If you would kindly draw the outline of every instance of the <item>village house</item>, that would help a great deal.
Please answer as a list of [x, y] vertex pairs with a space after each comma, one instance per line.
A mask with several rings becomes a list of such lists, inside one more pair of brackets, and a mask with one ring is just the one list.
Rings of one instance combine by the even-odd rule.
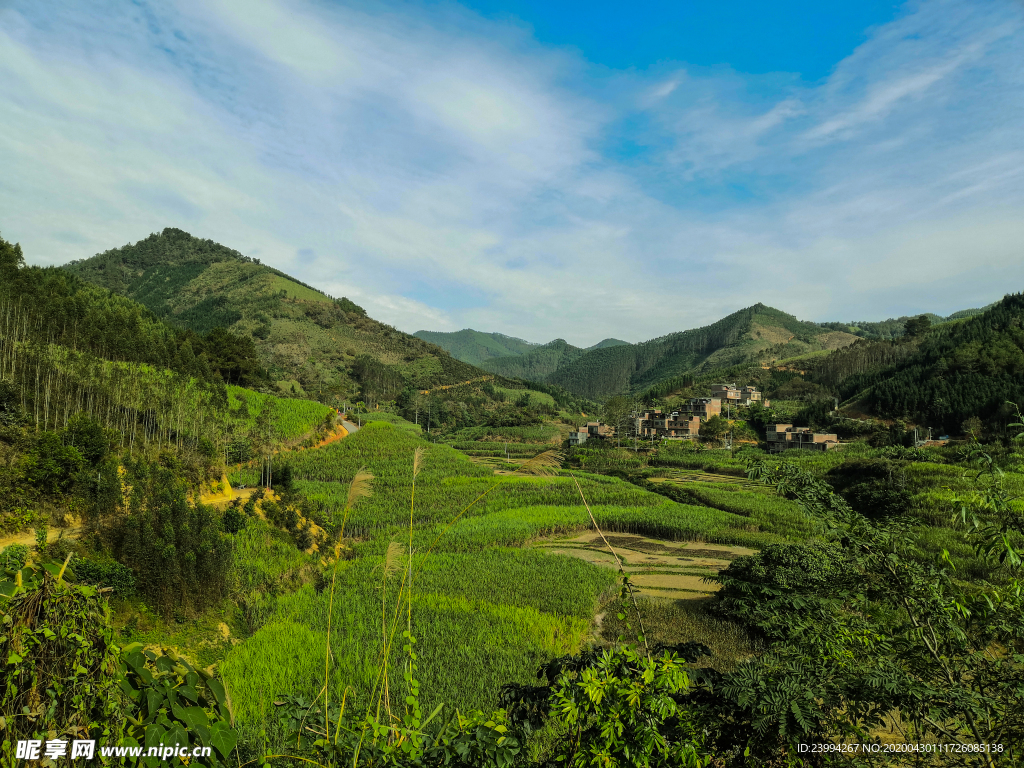
[[815, 433], [806, 427], [795, 427], [791, 424], [777, 424], [767, 426], [767, 439], [769, 452], [775, 453], [790, 449], [805, 449], [823, 451], [832, 450], [839, 446], [837, 434], [825, 433]]
[[637, 419], [636, 432], [641, 439], [648, 438], [679, 439], [693, 439], [698, 436], [701, 420], [699, 416], [691, 415], [677, 411], [670, 413], [664, 413], [659, 409], [649, 409], [642, 412]]
[[694, 398], [682, 402], [678, 407], [679, 413], [689, 416], [695, 416], [705, 420], [715, 415], [721, 415], [722, 409], [722, 401], [718, 398]]
[[594, 438], [605, 439], [614, 436], [614, 428], [599, 421], [589, 422], [570, 434], [568, 438], [569, 447], [574, 447], [580, 445], [589, 439]]
[[711, 386], [711, 390], [712, 398], [718, 399], [722, 402], [733, 405], [745, 405], [749, 406], [755, 402], [761, 402], [766, 406], [770, 405], [769, 401], [764, 400], [763, 395], [757, 388], [748, 386], [740, 388], [734, 384], [716, 384]]

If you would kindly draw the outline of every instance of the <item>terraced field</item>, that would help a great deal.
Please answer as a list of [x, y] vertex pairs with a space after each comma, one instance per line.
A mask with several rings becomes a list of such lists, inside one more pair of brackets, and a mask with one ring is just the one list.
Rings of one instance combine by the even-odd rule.
[[[703, 580], [707, 577], [715, 575], [737, 557], [750, 554], [756, 550], [737, 546], [709, 545], [698, 542], [667, 541], [634, 534], [621, 534], [607, 535], [605, 539], [591, 530], [581, 535], [547, 538], [534, 542], [531, 546], [553, 553], [577, 558], [602, 567], [617, 569], [616, 557], [637, 588], [640, 595], [651, 598], [688, 599], [707, 597], [717, 590], [717, 585]], [[609, 551], [609, 543], [616, 554]]]
[[694, 482], [724, 484], [741, 488], [769, 492], [764, 486], [745, 477], [690, 469], [666, 469], [659, 472], [660, 476], [649, 478], [653, 482], [674, 482], [679, 483]]

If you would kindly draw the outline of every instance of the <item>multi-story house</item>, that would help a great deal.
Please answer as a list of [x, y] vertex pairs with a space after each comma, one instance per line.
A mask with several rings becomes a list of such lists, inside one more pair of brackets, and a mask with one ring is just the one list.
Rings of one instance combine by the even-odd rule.
[[756, 387], [745, 386], [740, 388], [733, 384], [716, 384], [711, 386], [712, 398], [720, 399], [724, 404], [739, 405], [750, 405], [755, 402], [762, 402], [766, 407], [770, 403], [763, 399], [763, 395]]
[[590, 438], [598, 438], [603, 439], [612, 437], [614, 434], [614, 428], [597, 420], [596, 422], [589, 422], [585, 425], [580, 427], [569, 435], [568, 439], [570, 447], [578, 446]]
[[659, 409], [649, 409], [644, 411], [638, 416], [636, 427], [637, 436], [642, 439], [658, 438], [671, 439], [695, 439], [698, 435], [701, 421], [700, 417], [677, 411], [669, 413], [664, 413]]
[[823, 451], [832, 450], [839, 446], [837, 434], [825, 433], [815, 433], [806, 427], [795, 427], [791, 424], [777, 424], [767, 426], [767, 439], [769, 452], [775, 453], [790, 449], [805, 449]]
[[717, 398], [728, 404], [738, 404], [741, 397], [741, 390], [734, 384], [715, 384], [711, 386], [711, 393], [713, 398]]
[[682, 402], [678, 407], [679, 412], [688, 416], [696, 416], [703, 420], [707, 419], [714, 415], [721, 415], [722, 409], [722, 401], [718, 398], [694, 398]]

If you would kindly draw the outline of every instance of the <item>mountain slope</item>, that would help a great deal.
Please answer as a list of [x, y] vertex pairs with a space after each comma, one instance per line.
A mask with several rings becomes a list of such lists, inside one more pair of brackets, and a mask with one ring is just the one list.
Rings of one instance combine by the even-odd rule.
[[416, 337], [437, 345], [447, 351], [458, 360], [479, 366], [485, 361], [494, 358], [526, 354], [541, 345], [499, 333], [488, 333], [476, 331], [472, 329], [464, 329], [457, 332], [437, 332], [421, 330], [414, 333]]
[[[904, 336], [906, 322], [922, 315], [902, 316], [881, 321], [852, 321], [848, 323], [838, 322], [832, 322], [820, 323], [823, 327], [846, 332], [868, 339], [896, 339]], [[932, 313], [923, 313], [933, 325], [937, 325], [976, 316], [995, 306], [996, 301], [982, 308], [974, 308], [957, 311], [945, 317]]]
[[424, 389], [478, 378], [485, 375], [481, 370], [455, 359], [437, 346], [369, 318], [364, 310], [345, 298], [336, 299], [236, 251], [176, 229], [166, 229], [139, 242], [66, 265], [65, 269], [85, 280], [141, 302], [158, 317], [173, 324], [199, 332], [219, 327], [253, 340], [263, 363], [284, 391], [320, 393], [321, 398], [351, 399], [359, 392], [373, 400], [392, 399], [407, 386]]
[[809, 378], [828, 388], [843, 400], [856, 399], [859, 409], [867, 409], [883, 417], [906, 418], [958, 435], [965, 420], [977, 416], [991, 429], [1001, 431], [1008, 421], [1016, 421], [1008, 401], [1024, 405], [1024, 294], [1009, 295], [981, 314], [934, 328], [918, 338], [893, 341], [864, 341], [808, 363]]
[[827, 329], [815, 324], [801, 321], [790, 315], [761, 303], [734, 313], [706, 327], [676, 333], [638, 344], [607, 347], [591, 350], [567, 362], [545, 377], [544, 382], [555, 384], [584, 397], [602, 399], [620, 392], [644, 390], [682, 376], [734, 365], [755, 359], [778, 358], [817, 350], [838, 348], [857, 340], [853, 335]]
[[549, 343], [535, 348], [526, 354], [494, 358], [483, 363], [481, 367], [496, 374], [508, 377], [528, 379], [534, 381], [546, 381], [548, 377], [561, 367], [570, 363], [588, 351], [569, 344], [564, 339], [557, 339]]
[[588, 348], [588, 350], [598, 349], [615, 346], [629, 345], [629, 342], [613, 338], [607, 338]]

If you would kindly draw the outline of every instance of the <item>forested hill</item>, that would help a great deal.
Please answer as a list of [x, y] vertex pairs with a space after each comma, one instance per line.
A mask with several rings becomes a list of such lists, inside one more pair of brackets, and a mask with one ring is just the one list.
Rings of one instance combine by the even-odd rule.
[[[627, 345], [627, 342], [609, 337], [590, 347], [584, 348], [574, 347], [560, 338], [543, 345], [498, 333], [487, 333], [469, 329], [455, 332], [416, 331], [415, 336], [438, 345], [460, 360], [504, 375], [529, 377], [535, 380], [554, 371], [560, 356], [551, 353], [556, 349], [581, 353], [589, 350], [612, 346]], [[533, 355], [532, 359], [516, 362], [513, 358]]]
[[581, 350], [560, 340], [536, 349], [519, 358], [498, 358], [483, 364], [485, 369], [554, 384], [583, 397], [601, 399], [625, 391], [642, 391], [661, 383], [703, 371], [768, 357], [772, 359], [814, 351], [837, 348], [857, 340], [849, 333], [829, 330], [813, 323], [804, 322], [761, 303], [734, 313], [706, 327], [676, 333], [638, 344], [599, 345], [589, 350]]
[[268, 383], [267, 372], [261, 364], [251, 337], [232, 334], [219, 328], [204, 333], [168, 326], [138, 302], [93, 285], [62, 269], [26, 266], [20, 247], [0, 239], [0, 333], [13, 342], [30, 346], [53, 345], [106, 360], [145, 364], [166, 369], [207, 382], [219, 382], [253, 387]]
[[464, 329], [457, 332], [438, 332], [422, 330], [413, 333], [416, 337], [437, 345], [446, 350], [456, 359], [475, 365], [480, 365], [485, 361], [493, 358], [522, 355], [541, 345], [499, 333], [487, 333], [469, 329]]
[[369, 318], [363, 309], [347, 299], [332, 297], [236, 251], [177, 229], [167, 229], [138, 242], [69, 264], [64, 268], [78, 277], [142, 303], [158, 318], [199, 333], [220, 327], [252, 341], [269, 376], [283, 391], [314, 396], [326, 402], [354, 397], [359, 393], [371, 400], [391, 400], [407, 387], [426, 388], [470, 380], [486, 375], [482, 370], [456, 359], [437, 346]]
[[1012, 413], [1008, 400], [1024, 406], [1024, 294], [1007, 296], [980, 315], [924, 330], [916, 337], [893, 341], [863, 341], [822, 358], [807, 361], [808, 376], [844, 400], [855, 400], [860, 408], [889, 418], [908, 418], [953, 434], [961, 434], [964, 421], [977, 416], [988, 428], [1002, 431]]
[[865, 339], [881, 339], [888, 340], [900, 338], [906, 335], [907, 322], [923, 316], [927, 318], [932, 325], [938, 325], [979, 315], [994, 306], [998, 302], [994, 302], [984, 307], [959, 310], [945, 317], [932, 313], [924, 313], [924, 315], [906, 316], [877, 321], [825, 322], [821, 326], [834, 330], [844, 331]]
[[586, 354], [587, 350], [576, 347], [560, 338], [546, 344], [536, 347], [522, 355], [499, 357], [485, 361], [481, 367], [500, 375], [538, 381], [546, 381], [548, 377], [561, 367], [566, 365]]

